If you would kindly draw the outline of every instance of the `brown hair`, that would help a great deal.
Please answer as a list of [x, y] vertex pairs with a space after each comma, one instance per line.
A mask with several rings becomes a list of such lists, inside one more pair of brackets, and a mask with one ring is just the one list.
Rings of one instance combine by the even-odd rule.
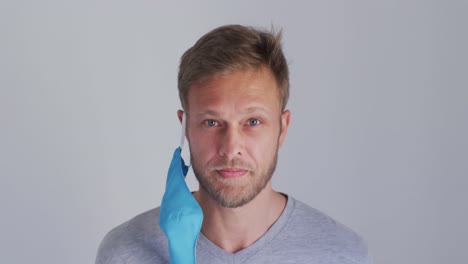
[[289, 74], [287, 62], [282, 51], [281, 44], [281, 30], [277, 34], [272, 30], [269, 32], [239, 25], [227, 25], [216, 28], [203, 36], [195, 43], [195, 45], [186, 51], [181, 58], [178, 77], [178, 82], [179, 96], [184, 110], [188, 105], [188, 92], [192, 84], [214, 76], [218, 74], [227, 73], [237, 70], [250, 69], [258, 69], [265, 66], [270, 69], [276, 79], [279, 92], [281, 106], [283, 111], [285, 109], [289, 95]]

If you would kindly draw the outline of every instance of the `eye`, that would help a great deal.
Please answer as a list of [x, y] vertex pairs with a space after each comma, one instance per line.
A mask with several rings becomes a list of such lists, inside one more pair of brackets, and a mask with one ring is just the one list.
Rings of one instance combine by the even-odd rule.
[[260, 120], [259, 119], [255, 119], [256, 118], [252, 119], [249, 119], [248, 121], [248, 125], [252, 126], [256, 126], [260, 124]]
[[214, 120], [205, 120], [204, 122], [206, 125], [211, 127], [219, 125], [218, 124], [218, 122]]

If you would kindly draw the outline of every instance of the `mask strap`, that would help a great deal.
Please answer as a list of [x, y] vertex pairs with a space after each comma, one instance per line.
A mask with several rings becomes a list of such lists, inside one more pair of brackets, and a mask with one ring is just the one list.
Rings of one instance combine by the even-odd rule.
[[182, 122], [182, 129], [181, 134], [180, 145], [179, 145], [182, 150], [184, 145], [185, 139], [186, 122], [186, 120], [185, 111], [184, 113], [183, 111]]

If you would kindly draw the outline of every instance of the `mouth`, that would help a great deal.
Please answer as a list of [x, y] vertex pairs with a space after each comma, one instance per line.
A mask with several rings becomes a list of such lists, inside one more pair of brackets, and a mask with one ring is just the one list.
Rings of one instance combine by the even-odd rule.
[[219, 175], [226, 179], [231, 179], [241, 177], [245, 175], [248, 171], [248, 170], [237, 168], [223, 168], [225, 169], [216, 170]]

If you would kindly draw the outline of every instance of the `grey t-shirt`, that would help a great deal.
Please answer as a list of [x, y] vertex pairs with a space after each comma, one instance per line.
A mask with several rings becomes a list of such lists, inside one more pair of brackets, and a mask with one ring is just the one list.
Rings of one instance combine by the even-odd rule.
[[[233, 254], [225, 251], [210, 241], [201, 233], [198, 239], [196, 251], [197, 263], [206, 264], [229, 263], [233, 264], [242, 263], [246, 264], [255, 263], [271, 263], [346, 264], [371, 264], [366, 243], [356, 233], [317, 210], [288, 196], [288, 201], [282, 214], [266, 233], [250, 246]], [[158, 224], [159, 208], [156, 208], [139, 215], [115, 228], [106, 235], [99, 248], [95, 264], [121, 264], [125, 263], [140, 264], [150, 264], [169, 263], [167, 239]]]

